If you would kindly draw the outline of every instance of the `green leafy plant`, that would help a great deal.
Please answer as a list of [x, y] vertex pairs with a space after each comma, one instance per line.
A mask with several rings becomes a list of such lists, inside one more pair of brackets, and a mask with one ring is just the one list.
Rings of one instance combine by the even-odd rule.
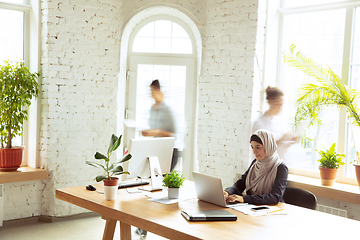
[[42, 74], [39, 72], [31, 73], [22, 61], [14, 63], [13, 65], [11, 61], [4, 61], [5, 64], [0, 66], [0, 140], [2, 148], [12, 148], [12, 138], [18, 136], [22, 136], [23, 122], [27, 119], [28, 111], [28, 107], [31, 103], [31, 99], [37, 97], [40, 92], [37, 80]]
[[110, 180], [114, 178], [115, 177], [111, 177], [115, 175], [125, 174], [129, 174], [129, 172], [128, 171], [124, 171], [122, 166], [118, 165], [120, 164], [127, 161], [131, 159], [131, 154], [129, 154], [125, 155], [122, 159], [116, 161], [111, 164], [110, 162], [110, 158], [113, 152], [120, 146], [121, 142], [122, 135], [121, 134], [119, 138], [114, 134], [112, 134], [110, 142], [107, 153], [107, 156], [99, 152], [96, 152], [94, 156], [96, 160], [102, 160], [106, 161], [104, 165], [98, 162], [94, 161], [86, 161], [86, 164], [102, 169], [103, 169], [105, 173], [101, 175], [96, 176], [95, 181], [99, 182], [105, 179]]
[[[297, 53], [295, 44], [290, 46], [290, 51], [284, 53], [284, 61], [290, 65], [300, 70], [309, 76], [315, 78], [316, 82], [307, 83], [303, 84], [299, 90], [299, 95], [296, 101], [296, 111], [293, 123], [293, 128], [296, 129], [303, 120], [310, 119], [309, 126], [320, 126], [322, 122], [320, 117], [323, 110], [327, 107], [331, 107], [335, 106], [341, 109], [346, 109], [348, 116], [353, 124], [360, 127], [360, 120], [359, 109], [356, 102], [360, 95], [358, 91], [344, 84], [343, 80], [330, 69], [330, 67], [324, 67], [319, 64], [299, 51]], [[359, 156], [358, 151], [355, 144], [354, 145], [356, 155]], [[359, 157], [356, 161], [360, 161]]]
[[168, 175], [167, 173], [163, 180], [163, 186], [170, 188], [179, 188], [184, 185], [183, 184], [185, 180], [184, 176], [183, 175], [178, 173], [174, 170], [170, 173]]
[[345, 157], [345, 154], [340, 154], [336, 153], [335, 148], [335, 143], [330, 147], [330, 149], [325, 151], [321, 150], [318, 150], [314, 149], [320, 154], [321, 158], [317, 161], [320, 162], [320, 167], [335, 169], [339, 168], [340, 165], [344, 165], [345, 163], [342, 159], [341, 157]]

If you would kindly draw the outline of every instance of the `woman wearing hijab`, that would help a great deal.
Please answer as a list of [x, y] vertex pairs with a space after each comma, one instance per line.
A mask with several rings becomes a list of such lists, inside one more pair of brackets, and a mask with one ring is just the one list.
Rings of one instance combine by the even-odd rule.
[[[255, 158], [248, 169], [234, 185], [225, 189], [224, 194], [227, 202], [234, 202], [249, 203], [258, 205], [265, 204], [274, 205], [280, 202], [284, 202], [283, 195], [286, 189], [288, 173], [288, 168], [282, 161], [277, 152], [277, 146], [273, 135], [266, 130], [260, 129], [253, 134], [250, 139], [251, 148], [255, 156]], [[241, 194], [246, 190], [246, 195]]]

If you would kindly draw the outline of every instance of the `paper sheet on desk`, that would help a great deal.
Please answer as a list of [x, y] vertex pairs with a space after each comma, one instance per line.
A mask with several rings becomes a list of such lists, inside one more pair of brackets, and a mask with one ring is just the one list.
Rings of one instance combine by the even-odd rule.
[[262, 205], [267, 207], [270, 208], [264, 211], [254, 211], [250, 208], [259, 207], [261, 206], [250, 204], [247, 205], [242, 205], [230, 207], [235, 210], [243, 213], [247, 215], [254, 216], [274, 215], [282, 215], [287, 214], [284, 210], [276, 206]]
[[150, 193], [144, 194], [149, 197], [150, 197], [149, 201], [152, 201], [165, 204], [169, 204], [178, 203], [176, 202], [192, 199], [197, 197], [195, 196], [197, 195], [186, 192], [182, 192], [180, 188], [179, 198], [177, 199], [169, 199], [167, 189], [165, 189], [161, 192]]

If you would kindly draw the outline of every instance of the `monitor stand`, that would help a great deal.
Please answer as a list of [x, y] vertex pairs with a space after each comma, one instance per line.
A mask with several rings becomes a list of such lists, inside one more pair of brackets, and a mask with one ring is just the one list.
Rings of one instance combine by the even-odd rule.
[[159, 162], [158, 157], [148, 157], [150, 167], [151, 185], [152, 186], [144, 186], [140, 188], [139, 189], [147, 191], [154, 191], [163, 190], [162, 181], [163, 178], [161, 173], [162, 173]]

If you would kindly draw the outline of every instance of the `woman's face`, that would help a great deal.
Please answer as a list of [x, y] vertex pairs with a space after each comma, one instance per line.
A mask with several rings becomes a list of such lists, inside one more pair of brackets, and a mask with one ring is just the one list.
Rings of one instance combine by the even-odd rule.
[[280, 96], [274, 99], [268, 100], [268, 103], [272, 112], [275, 114], [273, 115], [277, 115], [281, 112], [283, 104], [283, 98], [284, 97]]
[[255, 141], [251, 141], [251, 146], [253, 153], [255, 156], [257, 161], [260, 161], [264, 159], [265, 157], [265, 149], [263, 145]]

